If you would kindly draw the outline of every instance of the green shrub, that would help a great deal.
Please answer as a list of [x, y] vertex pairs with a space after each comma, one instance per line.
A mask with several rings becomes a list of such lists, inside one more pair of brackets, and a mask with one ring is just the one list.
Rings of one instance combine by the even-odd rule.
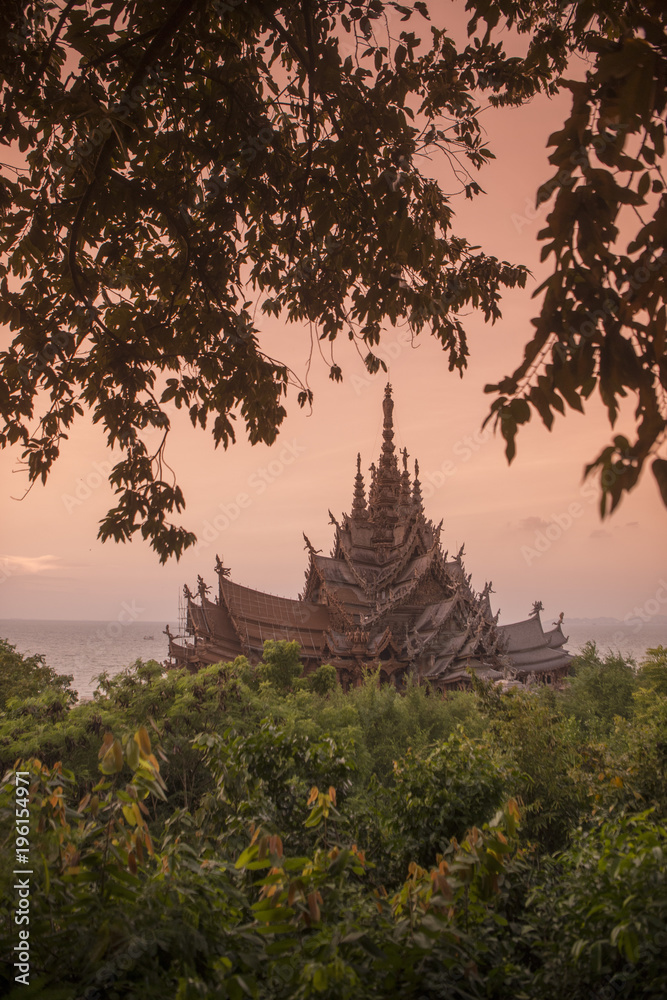
[[[662, 987], [659, 944], [665, 931], [665, 817], [667, 810], [667, 699], [652, 681], [635, 686], [631, 711], [620, 715], [613, 683], [596, 696], [597, 719], [576, 716], [566, 694], [543, 688], [507, 692], [475, 682], [476, 692], [443, 696], [411, 682], [401, 694], [371, 671], [350, 693], [330, 684], [331, 671], [321, 667], [324, 692], [300, 677], [293, 647], [278, 643], [266, 649], [264, 678], [243, 657], [190, 674], [139, 661], [113, 678], [103, 675], [92, 702], [72, 706], [60, 681], [24, 699], [9, 697], [0, 716], [0, 751], [9, 768], [21, 755], [40, 758], [19, 767], [30, 772], [31, 936], [32, 993], [48, 1000], [102, 997], [254, 997], [258, 1000], [377, 1000], [384, 997], [523, 1000], [582, 999], [609, 991], [657, 1000]], [[10, 769], [0, 793], [0, 993], [13, 986], [13, 882], [16, 791]], [[605, 668], [589, 659], [580, 672]]]
[[667, 648], [661, 645], [655, 648], [646, 649], [646, 656], [640, 665], [637, 676], [637, 683], [640, 688], [651, 688], [656, 694], [667, 695]]
[[537, 937], [536, 951], [539, 958], [532, 995], [548, 997], [562, 996], [572, 1000], [588, 1000], [592, 996], [608, 995], [661, 1000], [665, 995], [665, 949], [667, 945], [667, 829], [648, 812], [622, 817], [588, 830], [578, 829], [574, 845], [558, 859], [553, 869], [551, 883], [535, 890], [528, 909]]
[[602, 659], [594, 643], [588, 642], [581, 654], [573, 659], [569, 686], [562, 698], [562, 709], [594, 732], [608, 732], [611, 728], [615, 717], [627, 718], [632, 714], [632, 696], [636, 686], [634, 662], [623, 658], [620, 654], [608, 653]]
[[396, 878], [405, 878], [408, 865], [412, 860], [424, 868], [436, 864], [436, 855], [444, 853], [451, 838], [461, 838], [468, 827], [479, 826], [491, 819], [499, 806], [506, 783], [506, 776], [490, 748], [471, 740], [462, 732], [457, 732], [446, 740], [414, 752], [409, 747], [403, 758], [394, 762], [393, 783], [383, 790], [379, 804], [383, 820], [384, 840], [393, 862], [388, 871]]
[[322, 664], [308, 679], [310, 690], [317, 694], [324, 696], [338, 687], [338, 681], [335, 667], [329, 664]]
[[76, 701], [77, 693], [71, 689], [73, 675], [59, 675], [51, 667], [47, 666], [43, 655], [24, 656], [16, 651], [16, 647], [4, 639], [0, 639], [0, 712], [4, 711], [10, 699], [17, 697], [21, 699], [36, 698], [48, 690], [59, 695], [64, 706], [68, 706]]
[[303, 667], [300, 661], [300, 648], [298, 642], [283, 640], [267, 640], [264, 644], [262, 660], [257, 668], [257, 673], [261, 680], [267, 681], [273, 685], [279, 690], [286, 691], [292, 688], [296, 679], [302, 674]]

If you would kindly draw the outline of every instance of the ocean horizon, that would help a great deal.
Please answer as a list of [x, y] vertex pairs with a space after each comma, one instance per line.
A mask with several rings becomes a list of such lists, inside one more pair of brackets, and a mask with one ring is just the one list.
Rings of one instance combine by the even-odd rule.
[[72, 688], [78, 692], [80, 700], [91, 699], [96, 686], [95, 677], [104, 672], [115, 675], [139, 659], [146, 661], [152, 659], [162, 662], [168, 657], [168, 644], [164, 629], [167, 624], [174, 633], [178, 627], [177, 621], [123, 621], [5, 619], [0, 621], [0, 636], [16, 647], [17, 651], [26, 656], [44, 654], [46, 664], [58, 673], [73, 676]]
[[[167, 623], [174, 634], [178, 628], [177, 621], [137, 621], [131, 622], [75, 620], [14, 619], [0, 619], [0, 637], [6, 640], [25, 656], [44, 654], [46, 664], [60, 674], [71, 674], [80, 700], [91, 699], [97, 685], [94, 678], [104, 672], [114, 675], [131, 665], [138, 659], [164, 662], [168, 655], [168, 644], [164, 630]], [[648, 649], [660, 645], [667, 646], [667, 616], [658, 616], [645, 622], [633, 618], [630, 623], [612, 618], [574, 619], [563, 623], [564, 634], [570, 637], [565, 647], [574, 653], [580, 652], [588, 641], [595, 642], [600, 652], [618, 652], [640, 664]], [[546, 617], [543, 622], [545, 630], [551, 626]]]

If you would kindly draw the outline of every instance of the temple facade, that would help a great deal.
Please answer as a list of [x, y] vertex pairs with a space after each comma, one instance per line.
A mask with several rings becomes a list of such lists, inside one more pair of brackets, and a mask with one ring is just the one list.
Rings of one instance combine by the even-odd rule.
[[534, 680], [556, 684], [567, 674], [571, 657], [563, 647], [567, 640], [559, 622], [545, 632], [540, 619], [541, 604], [536, 602], [527, 620], [502, 626], [490, 606], [491, 583], [476, 593], [463, 564], [463, 547], [452, 557], [441, 546], [442, 521], [437, 526], [425, 516], [417, 461], [411, 477], [405, 448], [398, 458], [394, 444], [392, 387], [387, 386], [383, 402], [383, 443], [378, 465], [372, 464], [367, 488], [358, 455], [351, 510], [338, 520], [329, 512], [334, 531], [333, 548], [328, 556], [315, 549], [304, 534], [308, 558], [305, 587], [298, 599], [281, 598], [234, 583], [228, 570], [216, 556], [217, 594], [200, 577], [195, 595], [185, 586], [184, 637], [173, 637], [168, 630], [170, 664], [194, 669], [244, 654], [252, 663], [261, 660], [265, 639], [298, 640], [307, 674], [324, 662], [334, 665], [344, 689], [360, 682], [364, 668], [380, 666], [380, 679], [402, 687], [408, 674], [441, 690], [469, 686], [471, 670], [478, 676], [507, 686]]

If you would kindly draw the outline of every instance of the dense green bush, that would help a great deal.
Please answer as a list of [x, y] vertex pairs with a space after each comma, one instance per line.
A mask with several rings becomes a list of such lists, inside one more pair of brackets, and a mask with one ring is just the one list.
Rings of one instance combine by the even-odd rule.
[[[371, 673], [346, 695], [321, 667], [318, 682], [300, 677], [291, 643], [273, 643], [258, 669], [242, 658], [191, 674], [139, 662], [112, 679], [104, 675], [91, 703], [62, 705], [63, 681], [48, 672], [24, 700], [8, 697], [0, 714], [0, 748], [7, 773], [0, 788], [0, 994], [48, 1000], [188, 1000], [196, 997], [348, 1000], [471, 998], [550, 1000], [625, 995], [656, 1000], [664, 995], [661, 948], [666, 944], [667, 699], [651, 671], [631, 688], [630, 708], [625, 705], [624, 668], [616, 663], [596, 688], [594, 650], [575, 676], [588, 678], [564, 693], [545, 689], [501, 693], [488, 685], [446, 697], [412, 684], [401, 694]], [[30, 988], [14, 980], [16, 788], [11, 767], [19, 756], [30, 775]], [[14, 682], [45, 666], [10, 650]], [[594, 693], [591, 712], [579, 710], [588, 683]]]
[[468, 828], [489, 821], [497, 810], [507, 785], [506, 776], [488, 747], [478, 745], [460, 731], [434, 747], [415, 752], [409, 750], [403, 759], [394, 763], [394, 776], [382, 799], [383, 808], [389, 820], [386, 838], [394, 861], [405, 869], [399, 873], [404, 878], [409, 863], [413, 861], [423, 867], [434, 865], [438, 854], [443, 854], [452, 838], [462, 838]]
[[295, 681], [303, 673], [303, 667], [300, 661], [300, 647], [296, 641], [275, 640], [267, 640], [264, 645], [264, 654], [262, 660], [257, 669], [258, 676], [276, 687], [279, 691], [289, 691], [293, 686]]
[[661, 645], [655, 648], [651, 648], [646, 651], [647, 655], [640, 665], [637, 676], [638, 687], [653, 689], [658, 694], [667, 695], [667, 648]]
[[565, 847], [587, 801], [587, 789], [580, 779], [582, 744], [580, 730], [575, 720], [564, 715], [558, 703], [560, 699], [550, 688], [513, 689], [502, 695], [497, 688], [475, 682], [481, 709], [489, 719], [490, 736], [508, 769], [508, 789], [521, 801], [524, 811], [524, 829], [528, 838], [537, 842], [544, 851], [551, 852]]
[[329, 664], [323, 664], [309, 677], [309, 686], [312, 691], [321, 695], [325, 695], [332, 691], [336, 690], [338, 683], [336, 668]]
[[545, 997], [565, 996], [570, 1000], [587, 1000], [603, 987], [607, 996], [621, 995], [656, 1000], [664, 999], [667, 980], [665, 957], [667, 950], [667, 829], [649, 811], [611, 820], [591, 829], [580, 829], [576, 832], [575, 843], [554, 865], [554, 880], [550, 886], [537, 888], [529, 902], [529, 918], [540, 933], [535, 946], [540, 958], [535, 984]]
[[[0, 712], [5, 710], [9, 702], [20, 697], [21, 702], [38, 696], [45, 688], [51, 692], [50, 711], [52, 715], [64, 710], [76, 700], [77, 694], [71, 689], [72, 675], [59, 675], [45, 663], [45, 658], [41, 655], [26, 657], [16, 652], [16, 647], [10, 644], [7, 640], [0, 638]], [[56, 698], [60, 707], [55, 708]]]
[[588, 642], [580, 654], [572, 661], [569, 687], [562, 698], [563, 710], [588, 726], [592, 732], [609, 732], [616, 717], [628, 718], [632, 712], [632, 696], [636, 686], [635, 662], [624, 660], [619, 653], [608, 652], [602, 659], [594, 642]]

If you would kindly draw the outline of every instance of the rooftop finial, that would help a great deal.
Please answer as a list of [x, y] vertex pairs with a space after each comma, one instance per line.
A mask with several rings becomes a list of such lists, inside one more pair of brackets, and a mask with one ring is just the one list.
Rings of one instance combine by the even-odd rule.
[[415, 477], [413, 487], [413, 501], [418, 511], [423, 512], [423, 503], [419, 478], [419, 464], [417, 460], [415, 460]]
[[361, 457], [359, 452], [357, 458], [357, 471], [355, 479], [354, 496], [352, 510], [352, 516], [359, 519], [367, 517], [367, 508], [364, 483], [363, 477], [361, 471]]
[[391, 386], [388, 382], [386, 387], [383, 402], [383, 443], [377, 471], [376, 488], [372, 492], [371, 508], [373, 515], [378, 509], [387, 512], [392, 510], [398, 505], [400, 490], [400, 475], [394, 446], [393, 415], [393, 403]]
[[408, 456], [407, 447], [401, 451], [403, 462], [403, 471], [401, 475], [400, 502], [401, 507], [409, 508], [411, 501], [411, 490], [410, 477], [408, 469]]
[[395, 465], [395, 456], [393, 439], [394, 435], [393, 430], [393, 411], [394, 403], [392, 397], [391, 383], [387, 383], [383, 403], [383, 411], [384, 415], [383, 426], [383, 444], [382, 449], [381, 464], [390, 465]]
[[375, 502], [377, 491], [377, 470], [374, 462], [372, 463], [369, 470], [370, 472], [370, 481], [368, 499], [369, 507], [372, 508]]

